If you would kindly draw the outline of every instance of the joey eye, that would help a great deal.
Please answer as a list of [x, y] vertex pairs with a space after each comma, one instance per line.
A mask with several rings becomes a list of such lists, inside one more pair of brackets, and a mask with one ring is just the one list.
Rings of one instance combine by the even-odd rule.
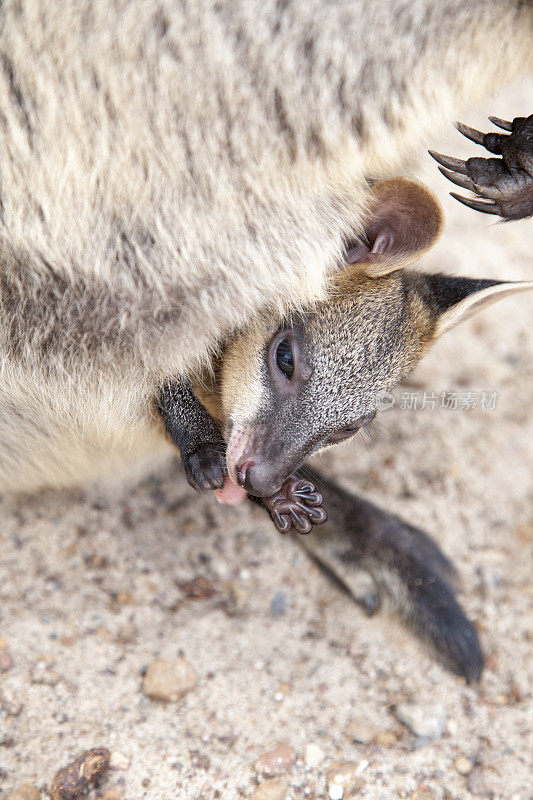
[[276, 349], [275, 356], [276, 365], [281, 372], [289, 379], [290, 379], [294, 372], [294, 360], [292, 347], [288, 338], [283, 338], [279, 343]]
[[360, 426], [356, 425], [352, 426], [345, 427], [342, 431], [338, 432], [348, 437], [358, 432], [360, 428]]
[[376, 415], [376, 412], [371, 412], [361, 417], [352, 425], [346, 427], [335, 432], [329, 436], [327, 441], [330, 443], [340, 442], [350, 437], [358, 432], [363, 427], [371, 422]]
[[343, 441], [358, 432], [360, 426], [350, 426], [336, 431], [328, 437], [327, 442], [332, 443]]

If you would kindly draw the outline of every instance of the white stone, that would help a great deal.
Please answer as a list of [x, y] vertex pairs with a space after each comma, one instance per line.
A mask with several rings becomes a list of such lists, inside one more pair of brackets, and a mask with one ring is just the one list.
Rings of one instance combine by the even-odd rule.
[[304, 759], [307, 767], [312, 768], [318, 767], [324, 758], [325, 754], [318, 744], [310, 742], [306, 745]]
[[130, 760], [124, 755], [117, 751], [111, 753], [109, 765], [110, 769], [125, 771], [129, 768], [130, 764]]
[[441, 704], [427, 704], [401, 703], [396, 707], [395, 712], [396, 717], [418, 737], [436, 739], [442, 736], [446, 724], [447, 714], [445, 707]]

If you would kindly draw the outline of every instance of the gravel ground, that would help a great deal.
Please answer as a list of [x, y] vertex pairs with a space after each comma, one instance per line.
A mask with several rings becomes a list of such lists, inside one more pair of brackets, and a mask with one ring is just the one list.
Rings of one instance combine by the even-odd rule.
[[[470, 687], [441, 668], [399, 622], [382, 612], [370, 620], [316, 568], [294, 540], [277, 535], [259, 508], [220, 508], [212, 497], [190, 491], [174, 462], [134, 487], [108, 492], [106, 499], [75, 492], [52, 492], [0, 503], [0, 793], [33, 782], [45, 798], [55, 772], [87, 748], [106, 746], [112, 753], [112, 765], [88, 797], [109, 800], [202, 800], [328, 798], [354, 796], [376, 800], [486, 797], [532, 799], [533, 711], [531, 544], [533, 539], [533, 359], [532, 298], [524, 295], [505, 300], [447, 336], [399, 392], [396, 408], [381, 415], [373, 434], [323, 457], [320, 465], [346, 485], [431, 532], [458, 567], [462, 581], [461, 601], [478, 627], [488, 662], [480, 686]], [[428, 269], [515, 279], [532, 278], [531, 221], [504, 226], [464, 208], [447, 197], [448, 188], [427, 156], [416, 172], [436, 190], [445, 205], [449, 225], [442, 241], [424, 261]], [[401, 409], [402, 392], [477, 392], [476, 409]], [[506, 116], [530, 112], [531, 82], [506, 93], [463, 121], [486, 129], [486, 114]], [[399, 722], [393, 709], [404, 702], [418, 705], [418, 735]], [[442, 152], [459, 155], [473, 152], [457, 133], [432, 144]], [[146, 669], [158, 659], [171, 660], [157, 690], [158, 676]], [[481, 392], [499, 393], [494, 410], [479, 408]], [[352, 763], [339, 768], [353, 790], [327, 773], [338, 760]], [[169, 694], [180, 699], [153, 699], [156, 692]], [[423, 734], [429, 723], [435, 739]]]

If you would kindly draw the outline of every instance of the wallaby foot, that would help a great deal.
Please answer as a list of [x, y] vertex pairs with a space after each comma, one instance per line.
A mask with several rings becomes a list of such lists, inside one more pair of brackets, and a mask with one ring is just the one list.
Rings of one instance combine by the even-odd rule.
[[371, 614], [378, 608], [380, 597], [391, 601], [393, 606], [418, 636], [431, 644], [439, 660], [452, 671], [465, 677], [467, 682], [478, 681], [483, 667], [483, 657], [476, 631], [456, 600], [453, 587], [455, 572], [453, 566], [427, 534], [368, 502], [342, 489], [319, 473], [309, 469], [311, 479], [319, 486], [329, 515], [326, 523], [299, 540], [303, 547]]
[[322, 496], [316, 489], [313, 483], [293, 472], [284, 482], [279, 492], [269, 497], [263, 498], [251, 498], [267, 509], [277, 530], [282, 533], [287, 533], [293, 528], [300, 534], [308, 534], [314, 525], [321, 525], [327, 520], [327, 514], [322, 505]]
[[183, 466], [188, 482], [195, 489], [200, 491], [222, 488], [226, 475], [225, 444], [217, 424], [196, 397], [189, 382], [185, 379], [178, 379], [167, 382], [161, 389], [156, 402], [157, 408], [163, 419], [168, 434], [174, 444], [179, 448]]
[[508, 132], [508, 135], [492, 132], [485, 134], [460, 123], [456, 124], [458, 129], [464, 136], [502, 158], [470, 158], [465, 161], [430, 151], [431, 156], [440, 164], [440, 172], [453, 183], [472, 192], [482, 199], [478, 200], [467, 198], [451, 192], [452, 196], [467, 206], [479, 211], [500, 216], [507, 221], [525, 218], [533, 215], [533, 115], [526, 117], [517, 117], [511, 123], [494, 117], [489, 118], [494, 124]]

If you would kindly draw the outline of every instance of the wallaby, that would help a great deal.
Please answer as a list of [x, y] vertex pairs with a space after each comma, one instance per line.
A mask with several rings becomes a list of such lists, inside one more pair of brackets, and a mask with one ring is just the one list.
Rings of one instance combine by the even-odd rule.
[[[397, 173], [427, 137], [459, 111], [532, 66], [533, 5], [522, 0], [368, 0], [333, 3], [278, 0], [178, 3], [167, 0], [112, 2], [85, 0], [43, 4], [34, 0], [4, 0], [0, 13], [0, 491], [22, 491], [92, 482], [138, 460], [169, 452], [155, 402], [166, 381], [197, 376], [226, 339], [262, 314], [279, 321], [327, 298], [328, 278], [371, 238], [372, 184]], [[457, 657], [454, 668], [468, 675], [473, 670]], [[355, 499], [351, 525], [356, 524], [360, 506]], [[376, 529], [384, 522], [384, 513], [376, 511]], [[349, 526], [338, 531], [339, 537], [351, 535]]]
[[0, 13], [0, 340], [2, 359], [0, 374], [0, 490], [29, 490], [94, 481], [144, 458], [169, 452], [152, 402], [168, 378], [193, 375], [229, 335], [266, 311], [281, 318], [326, 297], [327, 279], [370, 234], [368, 219], [372, 181], [393, 176], [436, 128], [504, 82], [532, 68], [533, 5], [522, 0], [366, 0], [334, 3], [244, 0], [195, 3], [75, 0], [44, 5], [36, 0], [4, 0]]

